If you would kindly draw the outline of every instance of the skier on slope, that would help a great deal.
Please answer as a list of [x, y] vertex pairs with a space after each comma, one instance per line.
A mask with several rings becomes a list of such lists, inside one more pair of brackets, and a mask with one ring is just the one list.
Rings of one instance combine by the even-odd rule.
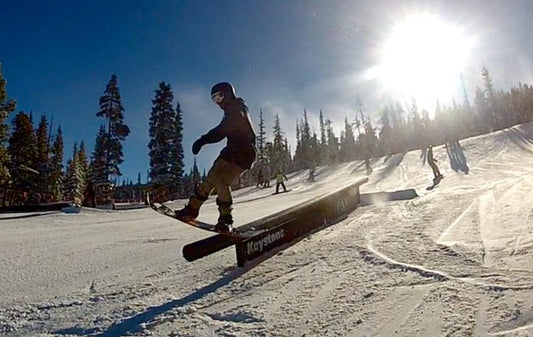
[[216, 143], [227, 137], [227, 145], [222, 150], [210, 169], [206, 179], [195, 191], [184, 208], [175, 212], [177, 216], [185, 220], [192, 220], [198, 217], [200, 207], [215, 188], [218, 195], [216, 201], [219, 212], [219, 217], [216, 226], [216, 230], [227, 232], [232, 231], [233, 218], [231, 213], [232, 209], [232, 200], [230, 186], [234, 180], [251, 167], [256, 157], [256, 151], [255, 146], [256, 138], [244, 100], [235, 96], [235, 89], [230, 83], [222, 82], [213, 86], [211, 92], [212, 99], [224, 112], [221, 123], [193, 143], [192, 151], [195, 156], [205, 144]]
[[434, 181], [439, 180], [442, 178], [442, 175], [439, 170], [436, 164], [434, 163], [438, 160], [434, 158], [433, 155], [432, 145], [430, 145], [428, 146], [427, 157], [427, 161], [429, 165], [432, 169], [434, 176]]
[[286, 185], [285, 187], [284, 180], [288, 180], [288, 179], [284, 173], [280, 170], [279, 169], [276, 175], [276, 190], [275, 194], [279, 194], [279, 188], [280, 186], [283, 187], [284, 192], [287, 192]]

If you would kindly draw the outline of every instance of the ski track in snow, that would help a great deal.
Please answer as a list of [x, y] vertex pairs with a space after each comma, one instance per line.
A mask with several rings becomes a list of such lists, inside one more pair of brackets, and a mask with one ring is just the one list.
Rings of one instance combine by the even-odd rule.
[[[461, 148], [468, 174], [455, 170], [443, 145], [433, 149], [444, 178], [433, 191], [425, 191], [431, 180], [431, 169], [423, 163], [420, 150], [371, 160], [373, 170], [361, 193], [391, 192], [414, 188], [420, 196], [416, 199], [390, 202], [379, 202], [359, 208], [346, 219], [246, 268], [235, 268], [235, 251], [230, 248], [189, 264], [181, 256], [182, 245], [210, 235], [166, 218], [148, 209], [121, 211], [84, 210], [79, 214], [50, 213], [32, 217], [19, 217], [15, 214], [1, 215], [0, 260], [0, 335], [15, 336], [398, 336], [533, 336], [533, 165], [533, 124], [526, 124], [492, 134], [461, 141]], [[272, 196], [272, 189], [247, 188], [234, 192], [236, 221], [246, 223], [343, 186], [348, 180], [367, 175], [364, 162], [355, 162], [316, 169], [316, 183], [307, 182], [308, 173], [304, 171], [291, 174], [287, 183], [290, 193]], [[202, 210], [201, 220], [214, 221], [218, 215], [212, 197]], [[185, 202], [181, 200], [167, 204], [176, 209]]]

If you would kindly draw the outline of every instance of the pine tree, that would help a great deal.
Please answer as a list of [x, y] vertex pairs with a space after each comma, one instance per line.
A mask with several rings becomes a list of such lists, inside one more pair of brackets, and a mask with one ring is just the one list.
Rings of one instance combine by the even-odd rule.
[[415, 100], [413, 99], [409, 108], [409, 123], [410, 127], [409, 138], [409, 150], [419, 149], [427, 147], [427, 143], [426, 136], [424, 128], [418, 108]]
[[104, 94], [100, 99], [100, 111], [95, 115], [98, 117], [103, 117], [107, 119], [107, 124], [105, 148], [106, 162], [104, 176], [99, 178], [103, 180], [110, 181], [111, 177], [117, 177], [121, 176], [119, 166], [123, 161], [122, 142], [130, 132], [129, 127], [123, 123], [124, 115], [123, 117], [124, 109], [121, 102], [121, 97], [119, 92], [117, 76], [113, 74], [105, 89]]
[[308, 154], [306, 153], [305, 152], [308, 152], [310, 147], [311, 138], [311, 134], [310, 127], [308, 120], [308, 115], [306, 109], [304, 109], [303, 121], [302, 128], [302, 144], [304, 148], [304, 152], [306, 154], [306, 158]]
[[171, 170], [173, 177], [173, 185], [172, 193], [178, 197], [182, 196], [182, 188], [184, 169], [184, 161], [183, 138], [183, 126], [182, 117], [183, 113], [180, 106], [179, 101], [176, 106], [176, 110], [174, 128], [174, 138], [172, 146]]
[[14, 188], [22, 192], [31, 193], [36, 187], [36, 176], [39, 172], [35, 169], [36, 147], [36, 142], [35, 135], [30, 116], [21, 111], [14, 118], [12, 122], [13, 127], [13, 131], [9, 140], [8, 153], [11, 159], [10, 167], [10, 171], [12, 178]]
[[326, 127], [327, 141], [328, 146], [327, 149], [328, 164], [332, 164], [336, 163], [339, 157], [339, 144], [338, 139], [335, 135], [332, 126], [332, 121], [328, 119], [325, 123]]
[[287, 171], [288, 173], [288, 169], [294, 166], [294, 164], [291, 157], [291, 150], [289, 144], [288, 139], [285, 137], [283, 141], [283, 147], [282, 154], [283, 166]]
[[475, 128], [477, 133], [481, 134], [491, 132], [493, 131], [493, 127], [491, 122], [490, 113], [490, 108], [489, 103], [482, 89], [477, 86], [475, 90], [474, 104], [476, 112], [476, 118], [477, 122]]
[[355, 139], [352, 128], [352, 124], [348, 122], [348, 118], [346, 116], [345, 121], [344, 135], [340, 145], [340, 160], [345, 162], [354, 161], [356, 154], [356, 146]]
[[297, 146], [295, 151], [294, 162], [294, 167], [296, 170], [309, 168], [312, 164], [312, 143], [310, 127], [308, 120], [308, 117], [306, 109], [304, 109], [303, 118], [301, 121], [299, 126], [297, 125]]
[[183, 150], [181, 142], [182, 136], [181, 113], [181, 109], [178, 117], [172, 106], [173, 96], [171, 85], [161, 82], [154, 98], [150, 120], [149, 134], [150, 140], [148, 145], [150, 161], [150, 174], [151, 187], [157, 198], [165, 200], [174, 194], [180, 192], [183, 172]]
[[283, 130], [282, 132], [279, 116], [280, 115], [276, 114], [274, 122], [273, 133], [273, 140], [271, 152], [270, 162], [272, 167], [274, 171], [280, 170], [287, 173], [288, 168], [288, 164], [286, 161], [285, 150], [283, 141], [284, 135]]
[[39, 172], [37, 179], [37, 187], [38, 191], [47, 195], [51, 192], [49, 191], [50, 169], [49, 146], [48, 123], [46, 117], [43, 115], [36, 131], [36, 150], [35, 167]]
[[487, 100], [487, 108], [486, 115], [488, 124], [490, 125], [493, 131], [502, 128], [502, 122], [497, 110], [497, 104], [495, 91], [492, 83], [492, 79], [487, 68], [483, 66], [482, 71], [482, 79], [485, 87], [484, 94]]
[[364, 123], [364, 108], [362, 102], [360, 98], [356, 98], [355, 109], [355, 116], [354, 125], [357, 129], [357, 137], [359, 137], [361, 133], [361, 127]]
[[309, 177], [311, 181], [314, 181], [314, 176], [316, 168], [321, 162], [321, 145], [317, 135], [314, 131], [311, 139], [310, 150], [310, 154], [308, 164], [309, 171], [310, 173], [310, 177]]
[[259, 117], [259, 132], [257, 136], [258, 161], [259, 161], [265, 158], [265, 148], [264, 150], [266, 139], [266, 135], [263, 116], [263, 112], [261, 108], [260, 110]]
[[372, 124], [369, 118], [365, 124], [364, 145], [365, 143], [365, 159], [373, 158], [376, 154], [376, 149], [378, 142], [378, 137], [377, 139], [376, 131], [372, 125]]
[[67, 162], [67, 168], [65, 180], [64, 191], [65, 196], [71, 200], [74, 200], [76, 203], [81, 205], [83, 198], [83, 193], [85, 186], [83, 176], [83, 171], [81, 163], [79, 161], [80, 156], [78, 148], [77, 143], [74, 143], [72, 158]]
[[81, 141], [80, 144], [79, 149], [77, 153], [77, 162], [79, 166], [80, 173], [81, 173], [83, 191], [87, 185], [89, 179], [89, 175], [90, 165], [88, 160], [84, 141]]
[[305, 158], [302, 133], [301, 131], [302, 127], [302, 126], [297, 120], [296, 125], [296, 147], [294, 157], [294, 165], [293, 169], [296, 170], [300, 170], [304, 168], [305, 166]]
[[302, 126], [302, 142], [304, 162], [305, 164], [304, 168], [310, 168], [316, 166], [314, 162], [313, 155], [313, 146], [311, 130], [308, 119], [308, 115], [306, 109], [304, 109], [303, 121]]
[[191, 172], [192, 179], [195, 186], [199, 185], [202, 181], [198, 167], [196, 158], [194, 158], [193, 166]]
[[405, 112], [403, 108], [400, 103], [396, 102], [396, 104], [391, 107], [391, 122], [393, 129], [394, 141], [392, 146], [393, 150], [392, 153], [401, 153], [407, 151], [408, 147], [407, 143], [408, 135], [408, 131], [404, 117]]
[[50, 191], [52, 195], [52, 200], [57, 201], [61, 200], [63, 197], [63, 188], [62, 190], [63, 182], [63, 157], [64, 149], [61, 126], [59, 126], [53, 143], [51, 151], [50, 166]]
[[105, 126], [101, 125], [98, 133], [96, 137], [95, 142], [94, 148], [91, 156], [91, 160], [89, 174], [89, 179], [96, 185], [104, 183], [108, 183], [106, 171], [107, 163], [107, 150], [106, 152], [107, 144], [107, 134], [105, 130]]
[[0, 185], [4, 185], [9, 181], [10, 177], [9, 168], [10, 164], [9, 155], [6, 147], [6, 143], [8, 139], [8, 126], [7, 121], [10, 113], [14, 111], [16, 107], [16, 102], [12, 99], [8, 99], [7, 93], [6, 86], [7, 81], [3, 78], [2, 69], [0, 63]]
[[380, 118], [381, 127], [379, 135], [380, 153], [382, 155], [392, 155], [392, 148], [393, 132], [390, 119], [390, 110], [388, 106], [386, 106], [381, 113], [381, 120]]
[[195, 189], [206, 177], [205, 169], [203, 177], [200, 176], [199, 170], [197, 164], [196, 158], [194, 158], [193, 165], [189, 173], [185, 175], [184, 174], [182, 190], [185, 195], [190, 195], [194, 194]]
[[320, 138], [320, 146], [319, 151], [320, 155], [320, 159], [319, 163], [322, 164], [326, 164], [327, 162], [327, 136], [323, 113], [321, 109], [319, 115]]

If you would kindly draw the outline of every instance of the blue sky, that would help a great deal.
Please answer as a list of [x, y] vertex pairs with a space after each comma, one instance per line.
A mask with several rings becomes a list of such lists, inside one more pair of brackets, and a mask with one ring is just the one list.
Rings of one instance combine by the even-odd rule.
[[[124, 144], [125, 161], [121, 167], [124, 177], [135, 181], [139, 171], [144, 182], [148, 165], [148, 122], [155, 90], [161, 80], [170, 83], [184, 113], [184, 145], [186, 166], [190, 168], [193, 158], [190, 148], [193, 141], [218, 123], [223, 112], [209, 100], [211, 85], [220, 81], [231, 81], [249, 106], [253, 122], [257, 129], [259, 109], [263, 109], [269, 135], [274, 115], [279, 113], [286, 136], [293, 145], [296, 124], [306, 108], [314, 128], [318, 132], [318, 113], [321, 109], [339, 131], [346, 116], [353, 121], [355, 100], [359, 96], [368, 112], [372, 112], [387, 99], [396, 98], [408, 102], [409, 96], [396, 97], [378, 80], [365, 78], [366, 71], [379, 62], [381, 46], [396, 24], [415, 12], [426, 12], [462, 29], [463, 34], [476, 41], [462, 70], [469, 94], [473, 95], [474, 87], [481, 86], [480, 69], [484, 65], [490, 69], [496, 87], [506, 89], [520, 82], [532, 83], [533, 75], [530, 56], [533, 46], [529, 33], [532, 29], [533, 5], [527, 0], [503, 1], [399, 1], [321, 1], [317, 0], [287, 1], [119, 1], [4, 1], [0, 7], [0, 58], [9, 96], [18, 100], [17, 110], [32, 112], [38, 118], [43, 114], [63, 128], [67, 156], [71, 155], [73, 142], [85, 141], [90, 152], [102, 119], [96, 117], [98, 102], [112, 73], [117, 74], [125, 112], [125, 122], [132, 130]], [[222, 145], [205, 147], [197, 157], [200, 168], [208, 169]], [[450, 97], [443, 97], [441, 101], [450, 102]]]

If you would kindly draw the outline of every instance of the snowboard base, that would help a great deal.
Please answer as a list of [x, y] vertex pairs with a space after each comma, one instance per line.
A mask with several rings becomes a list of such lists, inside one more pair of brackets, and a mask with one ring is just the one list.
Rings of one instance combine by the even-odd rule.
[[204, 222], [196, 219], [191, 221], [189, 221], [179, 218], [172, 209], [162, 204], [152, 202], [149, 198], [149, 203], [151, 208], [157, 212], [172, 218], [188, 225], [204, 230], [218, 234], [240, 241], [251, 237], [260, 233], [264, 231], [263, 229], [249, 228], [242, 228], [244, 229], [234, 228], [232, 232], [217, 231], [215, 225]]
[[157, 212], [194, 227], [208, 231], [237, 239], [243, 239], [244, 237], [236, 231], [227, 232], [217, 231], [215, 225], [211, 224], [198, 220], [193, 220], [189, 221], [182, 219], [177, 216], [173, 210], [166, 206], [161, 204], [157, 204], [150, 201], [149, 203], [151, 208]]

